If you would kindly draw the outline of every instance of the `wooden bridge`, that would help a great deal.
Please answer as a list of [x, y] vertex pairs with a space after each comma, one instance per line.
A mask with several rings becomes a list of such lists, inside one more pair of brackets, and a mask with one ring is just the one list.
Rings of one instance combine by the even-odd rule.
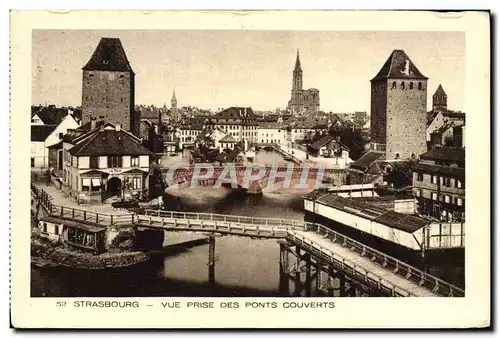
[[[433, 297], [440, 296], [461, 297], [465, 294], [464, 290], [415, 268], [399, 260], [356, 241], [320, 224], [286, 219], [253, 217], [200, 213], [151, 210], [147, 210], [142, 214], [107, 215], [53, 205], [42, 190], [32, 184], [32, 193], [38, 204], [42, 204], [47, 214], [64, 219], [97, 223], [103, 225], [133, 225], [139, 228], [163, 231], [178, 231], [199, 232], [209, 235], [209, 278], [213, 279], [215, 262], [215, 235], [232, 235], [256, 238], [274, 238], [280, 240], [280, 277], [288, 281], [290, 274], [295, 275], [296, 290], [306, 288], [306, 294], [310, 294], [310, 290], [311, 280], [315, 277], [317, 288], [322, 286], [321, 276], [326, 273], [329, 280], [336, 278], [340, 280], [340, 295], [347, 294], [346, 280], [352, 295], [358, 292], [380, 295], [402, 297]], [[296, 260], [295, 265], [290, 264], [289, 254], [295, 255]], [[305, 271], [305, 284], [301, 282], [301, 273]], [[305, 261], [305, 270], [301, 266]]]

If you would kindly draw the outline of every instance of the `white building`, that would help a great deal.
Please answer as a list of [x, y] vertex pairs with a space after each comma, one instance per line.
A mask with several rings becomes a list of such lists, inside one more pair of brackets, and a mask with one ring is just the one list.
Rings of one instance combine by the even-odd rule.
[[287, 138], [287, 133], [286, 129], [282, 123], [276, 122], [259, 122], [258, 128], [258, 132], [257, 143], [264, 144], [270, 144], [285, 145]]

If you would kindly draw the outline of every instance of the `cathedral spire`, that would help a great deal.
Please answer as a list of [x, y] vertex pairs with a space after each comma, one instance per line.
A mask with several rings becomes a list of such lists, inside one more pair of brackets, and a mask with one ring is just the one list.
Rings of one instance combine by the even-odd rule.
[[297, 49], [297, 53], [295, 66], [294, 70], [301, 70], [300, 57], [299, 53], [299, 49]]

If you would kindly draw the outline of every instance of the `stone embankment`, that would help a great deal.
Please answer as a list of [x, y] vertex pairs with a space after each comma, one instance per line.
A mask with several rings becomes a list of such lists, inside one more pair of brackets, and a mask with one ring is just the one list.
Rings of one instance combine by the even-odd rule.
[[50, 267], [61, 266], [70, 268], [87, 269], [92, 270], [114, 268], [122, 268], [146, 262], [150, 257], [149, 253], [135, 251], [129, 252], [109, 252], [98, 255], [87, 253], [64, 246], [51, 243], [35, 237], [32, 239], [31, 250], [32, 264], [38, 267]]

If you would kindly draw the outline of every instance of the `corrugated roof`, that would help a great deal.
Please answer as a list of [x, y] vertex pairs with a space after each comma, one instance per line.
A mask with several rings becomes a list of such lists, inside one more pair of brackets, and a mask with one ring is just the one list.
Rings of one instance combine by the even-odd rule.
[[101, 38], [101, 39], [98, 45], [87, 64], [82, 68], [83, 70], [108, 71], [118, 71], [134, 73], [130, 65], [120, 39], [116, 38]]
[[82, 140], [69, 150], [72, 155], [79, 156], [98, 156], [121, 155], [151, 155], [152, 153], [133, 138], [130, 134], [122, 130], [118, 131], [114, 130], [98, 130]]
[[385, 225], [391, 228], [401, 230], [410, 233], [412, 233], [431, 223], [432, 221], [415, 216], [399, 213], [366, 203], [359, 201], [355, 198], [344, 198], [339, 196], [334, 193], [323, 193], [319, 192], [315, 195], [311, 194], [305, 196], [306, 199], [311, 200], [324, 205], [330, 207]]
[[44, 142], [51, 133], [55, 130], [57, 126], [53, 125], [32, 125], [31, 128], [31, 141], [34, 142]]
[[376, 76], [371, 80], [388, 79], [386, 78], [415, 79], [420, 79], [425, 80], [427, 79], [418, 69], [403, 50], [394, 50]]

